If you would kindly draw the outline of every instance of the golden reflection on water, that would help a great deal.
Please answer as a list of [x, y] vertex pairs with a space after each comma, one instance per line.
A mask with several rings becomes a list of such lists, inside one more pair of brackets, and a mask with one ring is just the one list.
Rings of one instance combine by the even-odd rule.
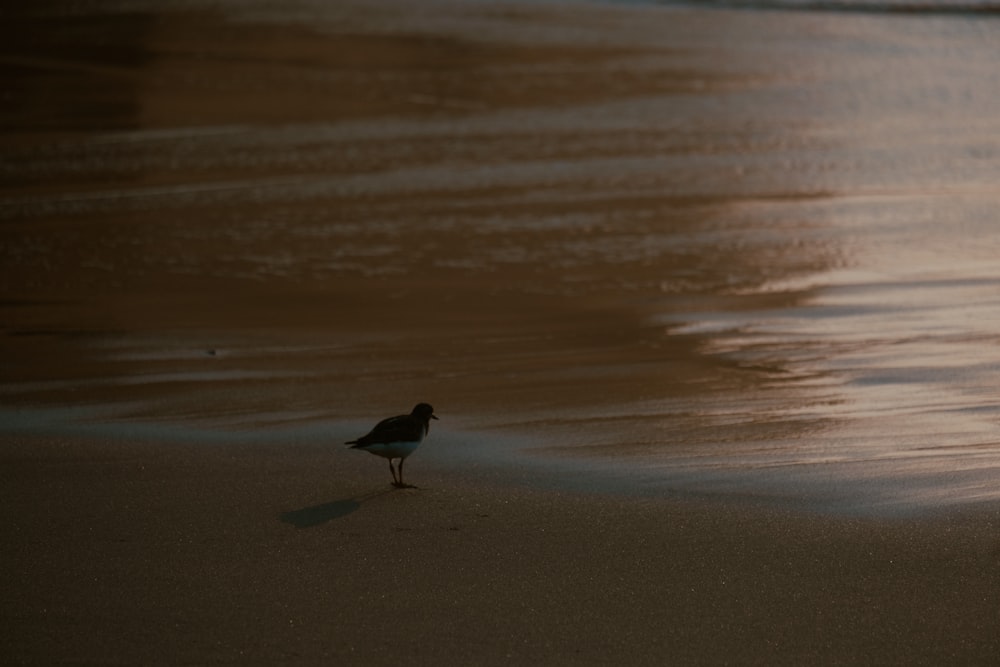
[[[622, 17], [614, 24], [535, 22], [527, 39], [522, 19], [480, 16], [472, 6], [445, 24], [386, 34], [375, 16], [357, 15], [347, 35], [331, 15], [313, 17], [323, 31], [274, 19], [231, 22], [218, 15], [99, 16], [74, 24], [68, 53], [38, 60], [32, 40], [12, 42], [20, 78], [84, 76], [89, 86], [22, 87], [1, 145], [7, 178], [1, 188], [4, 332], [2, 401], [9, 405], [92, 405], [107, 416], [288, 430], [412, 403], [415, 395], [447, 408], [467, 429], [519, 429], [545, 439], [542, 450], [628, 463], [673, 485], [736, 487], [753, 482], [805, 492], [818, 478], [854, 479], [873, 497], [889, 488], [871, 480], [937, 478], [918, 487], [927, 497], [991, 495], [985, 479], [997, 469], [995, 386], [999, 240], [996, 231], [997, 122], [984, 112], [1000, 95], [981, 66], [997, 48], [987, 29], [921, 24], [864, 16], [784, 17], [774, 25], [751, 14], [719, 13], [713, 30], [728, 39], [725, 59], [683, 30], [683, 13], [664, 26]], [[17, 28], [57, 35], [71, 23], [34, 18]], [[494, 37], [484, 42], [460, 26], [471, 17]], [[818, 29], [824, 48], [806, 48], [800, 37]], [[122, 44], [113, 50], [93, 49], [84, 35]], [[857, 44], [893, 46], [874, 59]], [[965, 71], [984, 76], [972, 88]], [[60, 118], [35, 112], [63, 108]]]

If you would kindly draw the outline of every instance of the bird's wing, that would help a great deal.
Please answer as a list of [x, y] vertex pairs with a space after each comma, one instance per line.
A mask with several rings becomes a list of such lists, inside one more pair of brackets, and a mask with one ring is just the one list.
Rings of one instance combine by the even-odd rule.
[[422, 435], [422, 426], [409, 415], [401, 415], [380, 421], [369, 434], [357, 439], [356, 443], [361, 446], [375, 444], [420, 440]]

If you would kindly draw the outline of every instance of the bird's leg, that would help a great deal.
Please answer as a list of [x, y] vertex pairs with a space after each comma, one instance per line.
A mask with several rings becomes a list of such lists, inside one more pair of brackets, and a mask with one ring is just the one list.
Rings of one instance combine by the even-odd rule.
[[389, 462], [390, 470], [392, 475], [393, 481], [393, 486], [399, 486], [400, 482], [397, 479], [396, 471], [392, 463], [392, 459], [390, 457]]
[[403, 465], [404, 459], [400, 459], [400, 462], [398, 466], [399, 470], [399, 480], [396, 485], [400, 488], [420, 488], [413, 485], [405, 484], [403, 481]]

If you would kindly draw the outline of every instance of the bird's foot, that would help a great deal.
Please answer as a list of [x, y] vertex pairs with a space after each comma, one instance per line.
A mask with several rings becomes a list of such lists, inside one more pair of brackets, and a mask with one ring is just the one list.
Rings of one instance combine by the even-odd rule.
[[417, 485], [408, 484], [401, 482], [393, 482], [392, 484], [395, 488], [402, 489], [418, 489]]

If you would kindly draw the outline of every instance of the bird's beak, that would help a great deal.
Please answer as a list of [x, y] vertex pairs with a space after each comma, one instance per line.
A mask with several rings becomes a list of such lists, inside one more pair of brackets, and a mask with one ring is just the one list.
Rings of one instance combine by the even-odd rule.
[[435, 415], [433, 414], [429, 417], [432, 419], [438, 420], [439, 418]]

